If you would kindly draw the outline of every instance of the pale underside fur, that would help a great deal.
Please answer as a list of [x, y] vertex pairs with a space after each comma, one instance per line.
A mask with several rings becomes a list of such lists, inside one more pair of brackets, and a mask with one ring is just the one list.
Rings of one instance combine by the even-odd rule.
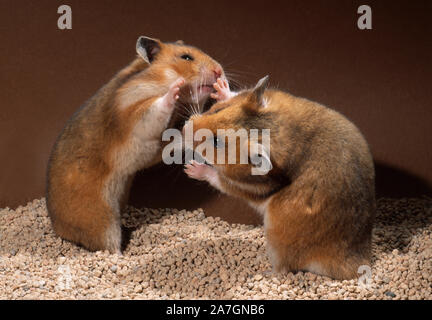
[[[119, 220], [121, 211], [120, 204], [125, 192], [126, 181], [137, 171], [151, 166], [154, 162], [156, 156], [161, 150], [159, 135], [154, 133], [161, 133], [167, 126], [170, 119], [169, 109], [162, 104], [162, 98], [158, 98], [149, 108], [142, 119], [138, 121], [133, 130], [127, 144], [123, 145], [112, 153], [113, 161], [115, 170], [109, 176], [106, 181], [103, 196], [105, 200], [117, 215], [114, 219]], [[114, 227], [107, 230], [106, 235], [106, 239], [107, 243], [113, 242], [113, 239], [120, 239], [120, 232], [119, 227]], [[117, 248], [120, 249], [120, 243]]]

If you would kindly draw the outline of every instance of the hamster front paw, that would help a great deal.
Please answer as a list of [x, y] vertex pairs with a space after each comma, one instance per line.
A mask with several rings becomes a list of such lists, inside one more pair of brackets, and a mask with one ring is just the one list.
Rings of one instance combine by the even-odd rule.
[[185, 172], [190, 178], [203, 181], [208, 181], [210, 177], [214, 174], [215, 174], [214, 169], [210, 166], [206, 164], [202, 164], [192, 160], [191, 162], [185, 165], [185, 169], [184, 170]]
[[182, 78], [178, 78], [170, 87], [168, 91], [162, 98], [162, 103], [164, 107], [170, 108], [174, 107], [174, 106], [176, 102], [179, 98], [179, 94], [180, 88], [183, 84], [184, 86], [185, 80]]
[[212, 93], [211, 96], [212, 98], [217, 100], [218, 101], [224, 101], [229, 99], [235, 95], [235, 94], [230, 91], [229, 85], [227, 80], [225, 79], [218, 78], [216, 82], [212, 85], [216, 91], [216, 93]]

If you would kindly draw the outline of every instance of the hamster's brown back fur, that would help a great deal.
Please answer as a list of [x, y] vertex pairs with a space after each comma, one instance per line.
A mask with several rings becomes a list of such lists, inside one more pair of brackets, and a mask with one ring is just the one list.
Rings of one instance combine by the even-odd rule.
[[120, 212], [127, 199], [129, 190], [134, 174], [138, 170], [149, 167], [161, 160], [161, 134], [172, 119], [171, 115], [154, 107], [157, 101], [166, 94], [173, 82], [179, 79], [185, 79], [180, 96], [184, 97], [194, 90], [197, 100], [207, 98], [201, 91], [203, 85], [211, 85], [217, 77], [223, 76], [223, 70], [217, 62], [196, 48], [178, 43], [163, 43], [156, 39], [140, 37], [137, 44], [138, 57], [121, 71], [92, 97], [68, 122], [54, 145], [49, 162], [47, 177], [47, 206], [54, 230], [60, 237], [80, 244], [90, 250], [108, 250], [112, 252], [120, 252], [121, 236]]
[[252, 165], [230, 164], [213, 164], [219, 176], [219, 190], [244, 199], [263, 213], [270, 260], [277, 271], [306, 270], [340, 279], [354, 278], [360, 265], [370, 265], [371, 234], [375, 210], [374, 167], [368, 145], [359, 130], [341, 114], [314, 102], [275, 90], [266, 90], [260, 98], [251, 90], [239, 94], [230, 100], [216, 104], [206, 113], [192, 118], [195, 131], [205, 127], [217, 135], [217, 129], [270, 129], [270, 156], [273, 168], [266, 176], [254, 176], [250, 174]]

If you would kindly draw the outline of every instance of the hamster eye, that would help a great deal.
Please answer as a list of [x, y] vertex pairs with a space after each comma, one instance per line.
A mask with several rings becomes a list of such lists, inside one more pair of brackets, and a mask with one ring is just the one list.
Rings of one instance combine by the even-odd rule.
[[185, 54], [180, 57], [183, 59], [189, 61], [193, 61], [194, 59], [193, 57], [188, 54]]
[[217, 137], [214, 137], [214, 139], [213, 143], [216, 148], [222, 148], [224, 145], [224, 140]]

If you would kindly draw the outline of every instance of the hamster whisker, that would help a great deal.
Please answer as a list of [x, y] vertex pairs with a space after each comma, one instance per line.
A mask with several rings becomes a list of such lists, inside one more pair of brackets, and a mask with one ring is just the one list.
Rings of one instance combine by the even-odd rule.
[[198, 115], [199, 113], [197, 108], [198, 108], [196, 104], [194, 104], [193, 106], [192, 104], [193, 115]]
[[226, 76], [229, 81], [230, 82], [236, 85], [239, 85], [240, 83], [240, 81], [239, 81], [234, 77], [233, 76], [228, 74], [227, 76], [226, 74]]
[[[191, 111], [190, 116], [194, 115], [195, 113], [194, 109], [195, 111], [195, 109], [193, 105], [193, 103], [192, 105], [190, 102], [189, 107]], [[192, 89], [190, 89], [190, 93], [192, 100], [197, 100], [197, 95], [192, 92]]]
[[200, 108], [199, 97], [202, 93], [203, 77], [201, 74], [200, 77], [199, 85], [196, 97], [196, 103], [195, 107], [196, 113], [194, 114], [198, 115], [199, 113]]
[[190, 109], [188, 109], [184, 106], [183, 105], [181, 109], [178, 109], [178, 115], [183, 119], [188, 119], [190, 116]]
[[[201, 73], [200, 77], [199, 88], [199, 95], [201, 98], [202, 93], [203, 77]], [[197, 98], [197, 112], [198, 112], [200, 108], [199, 104], [199, 100]]]
[[228, 77], [232, 77], [238, 79], [247, 78], [244, 75], [238, 74], [234, 72], [225, 72], [225, 75]]
[[190, 104], [190, 108], [192, 112], [191, 111], [191, 116], [194, 115], [198, 115], [197, 105], [195, 104]]
[[194, 90], [197, 91], [192, 95], [192, 99], [195, 100], [195, 105], [193, 105], [191, 104], [193, 112], [193, 114], [197, 114], [196, 107], [194, 106], [198, 105], [198, 90]]
[[225, 63], [224, 61], [223, 66], [223, 67], [225, 71], [228, 67], [229, 68], [234, 65], [238, 65], [239, 63], [240, 62], [236, 59], [232, 59], [231, 57], [230, 61], [228, 61]]
[[229, 76], [226, 76], [228, 80], [228, 81], [230, 84], [231, 85], [237, 89], [242, 90], [246, 89], [246, 86], [235, 79], [228, 75]]
[[194, 103], [191, 103], [187, 106], [189, 106], [190, 113], [190, 117], [191, 116], [196, 114]]
[[227, 73], [233, 73], [239, 75], [246, 76], [250, 76], [254, 75], [254, 73], [249, 71], [236, 69], [229, 68], [229, 70], [225, 69], [224, 68], [226, 74]]
[[[204, 78], [202, 74], [201, 73], [200, 80], [200, 97], [202, 94], [202, 90], [204, 83]], [[198, 100], [197, 107], [198, 114], [201, 114], [201, 109], [202, 109], [200, 104]]]

